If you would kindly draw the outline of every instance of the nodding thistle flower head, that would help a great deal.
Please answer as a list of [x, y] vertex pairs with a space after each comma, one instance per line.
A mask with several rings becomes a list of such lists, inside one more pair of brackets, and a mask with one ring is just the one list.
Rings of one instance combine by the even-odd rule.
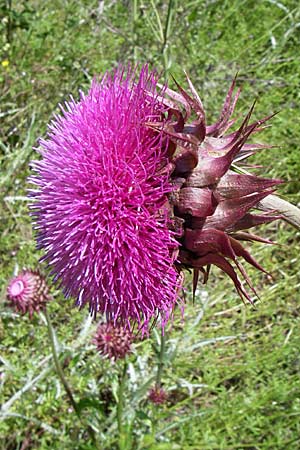
[[163, 327], [178, 301], [178, 290], [181, 284], [181, 269], [194, 269], [193, 291], [201, 272], [206, 283], [212, 263], [222, 269], [233, 281], [240, 296], [252, 300], [236, 272], [255, 293], [240, 258], [259, 269], [264, 270], [242, 245], [242, 241], [270, 242], [244, 230], [279, 218], [273, 214], [254, 214], [250, 212], [265, 197], [271, 193], [280, 181], [262, 178], [246, 173], [238, 164], [257, 150], [267, 146], [247, 142], [250, 136], [260, 131], [269, 117], [250, 123], [252, 107], [236, 131], [227, 131], [236, 122], [231, 118], [240, 92], [234, 94], [235, 80], [230, 88], [219, 119], [216, 123], [208, 125], [202, 103], [192, 83], [188, 78], [191, 95], [177, 84], [177, 93], [167, 88], [157, 89], [157, 76], [144, 65], [139, 75], [136, 70], [119, 68], [111, 74], [106, 74], [100, 82], [94, 81], [89, 92], [81, 95], [79, 102], [71, 99], [50, 124], [47, 138], [40, 141], [41, 160], [33, 163], [35, 174], [30, 180], [36, 187], [30, 191], [34, 201], [31, 207], [37, 233], [38, 246], [46, 251], [44, 257], [67, 297], [75, 297], [80, 308], [88, 303], [91, 313], [104, 313], [108, 322], [126, 327], [130, 330], [135, 322], [142, 330], [147, 330], [150, 321], [161, 315]]
[[178, 244], [170, 227], [168, 195], [173, 189], [169, 179], [170, 171], [163, 136], [147, 126], [146, 122], [162, 122], [166, 109], [155, 93], [157, 84], [156, 75], [144, 66], [139, 76], [132, 70], [117, 69], [114, 73], [105, 75], [101, 82], [94, 81], [90, 90], [86, 95], [82, 94], [78, 102], [72, 100], [63, 107], [61, 116], [56, 116], [50, 125], [47, 139], [40, 142], [41, 161], [34, 162], [33, 167], [37, 174], [30, 179], [38, 188], [30, 193], [36, 200], [32, 207], [39, 248], [45, 248], [45, 259], [51, 267], [54, 279], [59, 280], [66, 296], [75, 296], [80, 307], [88, 303], [91, 313], [104, 313], [108, 321], [131, 328], [133, 321], [146, 330], [150, 321], [160, 313], [164, 322], [168, 319], [177, 300], [178, 284], [178, 272], [174, 265]]
[[19, 275], [10, 280], [7, 290], [7, 298], [11, 306], [15, 308], [17, 312], [24, 314], [28, 313], [31, 319], [34, 312], [38, 312], [45, 309], [46, 305], [51, 299], [48, 287], [44, 278], [38, 271], [24, 270]]
[[94, 337], [93, 342], [96, 346], [98, 351], [102, 356], [106, 356], [111, 359], [115, 360], [122, 359], [131, 352], [131, 345], [133, 338], [133, 336], [129, 330], [119, 325], [113, 326], [113, 323], [99, 323], [96, 333]]
[[149, 392], [148, 398], [153, 404], [160, 405], [166, 403], [166, 402], [168, 398], [167, 392], [161, 387], [153, 387]]

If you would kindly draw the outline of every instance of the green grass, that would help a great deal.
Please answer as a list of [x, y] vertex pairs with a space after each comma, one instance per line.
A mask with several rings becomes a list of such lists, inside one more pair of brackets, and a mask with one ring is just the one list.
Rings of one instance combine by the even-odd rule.
[[[86, 432], [70, 411], [68, 401], [53, 369], [46, 328], [40, 316], [30, 320], [13, 313], [5, 303], [6, 286], [16, 267], [36, 267], [40, 256], [36, 250], [27, 209], [26, 178], [29, 173], [28, 162], [36, 157], [32, 148], [45, 131], [52, 114], [71, 92], [77, 98], [79, 89], [87, 90], [93, 76], [122, 63], [147, 61], [168, 76], [171, 72], [179, 82], [184, 84], [183, 68], [188, 72], [207, 108], [209, 120], [216, 118], [231, 80], [238, 70], [238, 84], [244, 88], [236, 113], [243, 113], [257, 99], [255, 118], [279, 111], [272, 121], [272, 127], [264, 131], [260, 138], [279, 147], [257, 154], [254, 161], [265, 167], [257, 172], [286, 179], [279, 192], [295, 204], [299, 203], [299, 139], [299, 31], [300, 9], [297, 1], [201, 1], [173, 2], [167, 28], [168, 1], [136, 2], [137, 10], [133, 13], [134, 1], [7, 1], [0, 5], [0, 91], [1, 96], [0, 125], [1, 202], [0, 225], [0, 275], [1, 399], [6, 408], [0, 415], [0, 450], [29, 449], [93, 449]], [[187, 282], [188, 303], [183, 323], [178, 312], [172, 329], [168, 331], [163, 379], [169, 398], [167, 405], [155, 408], [147, 401], [147, 393], [155, 377], [159, 337], [154, 331], [149, 339], [135, 344], [135, 351], [131, 358], [125, 405], [126, 417], [133, 429], [126, 432], [133, 438], [129, 448], [154, 450], [243, 449], [298, 449], [300, 445], [300, 371], [299, 290], [300, 284], [299, 233], [283, 222], [265, 227], [264, 231], [281, 245], [264, 248], [255, 244], [253, 251], [257, 258], [274, 276], [273, 282], [250, 269], [250, 274], [261, 295], [255, 309], [241, 304], [231, 285], [218, 270], [213, 270], [209, 286], [199, 288], [195, 304], [191, 302], [190, 288]], [[117, 449], [116, 404], [119, 366], [99, 359], [91, 342], [94, 324], [78, 339], [88, 312], [79, 312], [53, 287], [54, 301], [49, 308], [61, 347], [61, 358], [67, 378], [74, 387], [76, 399], [86, 398], [85, 417], [95, 426], [103, 449]]]

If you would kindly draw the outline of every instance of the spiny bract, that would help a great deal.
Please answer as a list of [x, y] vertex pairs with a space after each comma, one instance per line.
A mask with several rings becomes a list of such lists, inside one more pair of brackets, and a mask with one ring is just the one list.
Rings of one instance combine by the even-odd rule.
[[[168, 107], [168, 121], [161, 124], [154, 123], [148, 125], [169, 137], [168, 154], [173, 168], [171, 176], [174, 186], [170, 201], [177, 224], [177, 230], [181, 235], [179, 241], [181, 245], [178, 259], [182, 268], [194, 268], [193, 289], [195, 293], [200, 270], [206, 283], [212, 263], [222, 269], [233, 281], [240, 296], [252, 301], [251, 297], [238, 277], [233, 265], [234, 264], [249, 287], [256, 294], [255, 290], [241, 262], [238, 258], [242, 258], [256, 268], [265, 272], [261, 266], [242, 245], [240, 241], [273, 243], [243, 230], [280, 218], [280, 215], [270, 214], [251, 214], [250, 210], [257, 207], [259, 202], [274, 191], [274, 187], [283, 181], [275, 179], [261, 178], [245, 172], [239, 163], [259, 150], [270, 146], [262, 144], [248, 143], [248, 137], [262, 130], [265, 123], [271, 116], [249, 123], [253, 110], [254, 104], [236, 131], [227, 133], [228, 129], [237, 121], [231, 118], [240, 93], [239, 89], [234, 96], [235, 80], [233, 81], [227, 95], [218, 121], [208, 126], [206, 116], [201, 100], [188, 76], [187, 79], [192, 97], [175, 81], [178, 91], [165, 88], [170, 99], [162, 98], [162, 102]], [[190, 120], [193, 113], [195, 120]]]

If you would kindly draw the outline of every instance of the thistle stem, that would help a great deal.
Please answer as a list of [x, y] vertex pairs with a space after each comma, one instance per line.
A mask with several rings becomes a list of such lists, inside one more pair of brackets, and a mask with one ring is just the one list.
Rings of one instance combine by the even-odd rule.
[[12, 42], [12, 20], [13, 22], [12, 15], [12, 0], [7, 0], [6, 4], [7, 4], [6, 6], [8, 14], [8, 19], [6, 31], [6, 38], [8, 43], [11, 44]]
[[120, 450], [124, 449], [123, 442], [123, 419], [124, 397], [124, 392], [126, 379], [127, 367], [127, 363], [126, 359], [124, 359], [124, 363], [120, 381], [119, 386], [118, 394], [117, 413], [117, 418], [119, 437], [119, 446]]
[[137, 40], [136, 25], [138, 14], [138, 9], [137, 0], [133, 0], [132, 9], [132, 26], [133, 46], [133, 58], [135, 65], [137, 62]]
[[300, 227], [300, 209], [287, 201], [282, 199], [275, 195], [268, 195], [267, 197], [260, 201], [258, 205], [261, 209], [266, 210], [278, 211], [282, 215], [284, 220], [289, 223], [295, 227], [299, 229]]
[[[60, 363], [59, 358], [56, 347], [54, 328], [53, 328], [47, 308], [45, 308], [44, 313], [46, 320], [48, 332], [54, 363], [58, 377], [62, 383], [66, 393], [73, 408], [79, 420], [82, 422], [81, 413], [80, 415], [80, 410], [77, 403], [74, 398], [72, 391], [64, 375], [62, 367]], [[96, 449], [100, 449], [94, 431], [89, 425], [83, 424], [86, 428], [89, 434]]]
[[169, 38], [171, 31], [172, 19], [172, 15], [174, 11], [174, 0], [169, 0], [168, 5], [167, 16], [163, 33], [163, 37], [162, 52], [164, 60], [165, 72], [169, 71], [170, 59], [168, 53], [169, 42]]
[[159, 355], [157, 372], [156, 381], [156, 387], [159, 388], [161, 387], [161, 382], [162, 374], [164, 366], [164, 359], [166, 342], [166, 338], [165, 329], [164, 331], [162, 328], [161, 333], [160, 350]]
[[78, 406], [73, 396], [72, 392], [68, 383], [64, 375], [59, 359], [56, 348], [55, 342], [54, 331], [50, 318], [50, 317], [48, 312], [46, 308], [44, 312], [46, 318], [48, 333], [51, 346], [52, 353], [56, 371], [63, 385], [67, 395], [74, 410], [77, 416], [80, 417], [80, 412], [78, 408]]

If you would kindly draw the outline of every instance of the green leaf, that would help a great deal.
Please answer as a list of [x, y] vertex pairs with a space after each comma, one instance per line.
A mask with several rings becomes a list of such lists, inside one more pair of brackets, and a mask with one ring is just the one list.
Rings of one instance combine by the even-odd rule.
[[85, 409], [95, 409], [103, 414], [104, 414], [103, 407], [99, 400], [89, 397], [84, 397], [77, 403], [78, 407], [80, 413], [81, 412]]

